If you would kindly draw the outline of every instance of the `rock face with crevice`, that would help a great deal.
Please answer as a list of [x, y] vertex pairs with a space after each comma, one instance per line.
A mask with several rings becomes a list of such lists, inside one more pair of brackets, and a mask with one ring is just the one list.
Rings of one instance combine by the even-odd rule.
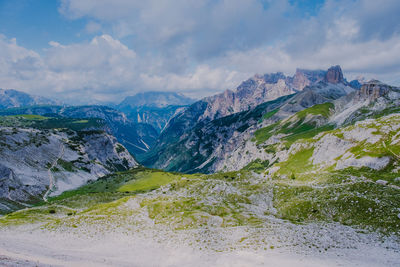
[[306, 86], [312, 85], [324, 80], [325, 75], [326, 71], [320, 70], [315, 70], [297, 69], [295, 75], [293, 76], [292, 83], [293, 88], [299, 91], [303, 90]]
[[374, 100], [380, 97], [387, 95], [392, 88], [391, 86], [384, 84], [381, 82], [377, 80], [372, 80], [362, 85], [359, 91], [358, 96], [360, 99], [367, 99]]

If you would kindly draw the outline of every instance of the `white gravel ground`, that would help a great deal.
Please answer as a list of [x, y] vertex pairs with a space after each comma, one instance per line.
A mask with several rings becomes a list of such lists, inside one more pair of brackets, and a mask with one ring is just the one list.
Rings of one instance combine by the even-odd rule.
[[[332, 245], [332, 236], [341, 235], [336, 242], [337, 246], [331, 246], [326, 250], [312, 244], [308, 247], [302, 243], [287, 245], [284, 235], [291, 234], [296, 229], [290, 229], [281, 236], [272, 237], [270, 230], [264, 229], [260, 228], [250, 229], [241, 227], [175, 231], [169, 230], [146, 230], [142, 232], [126, 232], [118, 231], [106, 234], [89, 235], [81, 232], [53, 232], [41, 230], [28, 230], [24, 231], [7, 229], [0, 230], [0, 265], [9, 266], [147, 266], [285, 266], [368, 266], [400, 266], [400, 252], [396, 242], [387, 241], [382, 243], [377, 236], [357, 233], [351, 230], [332, 225], [331, 230], [338, 233], [328, 232], [329, 228], [321, 227], [316, 244], [323, 245], [323, 240]], [[256, 244], [254, 240], [264, 241], [265, 245]], [[231, 241], [241, 239], [234, 246]], [[316, 226], [312, 226], [313, 230], [317, 230]], [[273, 248], [268, 244], [274, 244]]]

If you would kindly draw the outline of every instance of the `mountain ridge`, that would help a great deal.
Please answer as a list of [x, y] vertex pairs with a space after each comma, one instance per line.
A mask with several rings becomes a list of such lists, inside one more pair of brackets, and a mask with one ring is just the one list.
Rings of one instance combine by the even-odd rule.
[[[289, 95], [294, 95], [292, 101], [288, 100], [276, 115], [283, 118], [312, 105], [331, 101], [347, 94], [355, 90], [344, 78], [340, 66], [334, 66], [325, 71], [318, 70], [314, 71], [298, 69], [293, 77], [289, 77], [280, 72], [262, 75], [256, 75], [240, 84], [235, 92], [228, 90], [220, 94], [202, 99], [187, 107], [170, 120], [161, 134], [157, 142], [150, 152], [142, 157], [144, 164], [153, 164], [148, 166], [155, 166], [163, 168], [169, 165], [165, 163], [161, 164], [154, 156], [154, 154], [164, 157], [160, 151], [175, 150], [171, 148], [171, 144], [182, 142], [194, 127], [201, 128], [214, 120], [249, 110], [263, 103]], [[309, 85], [305, 85], [303, 78], [302, 86], [298, 87], [299, 91], [294, 88], [293, 81], [301, 80], [299, 77], [306, 77]], [[171, 155], [171, 158], [179, 158], [179, 155]], [[295, 86], [300, 86], [296, 82]], [[176, 153], [180, 154], [180, 149]], [[168, 159], [164, 162], [170, 162]], [[182, 168], [178, 171], [184, 171]]]
[[60, 102], [43, 97], [39, 96], [30, 95], [30, 94], [20, 91], [12, 89], [1, 89], [0, 87], [0, 109], [3, 109], [16, 107], [20, 107], [36, 105], [49, 105], [47, 104], [53, 105], [60, 104]]

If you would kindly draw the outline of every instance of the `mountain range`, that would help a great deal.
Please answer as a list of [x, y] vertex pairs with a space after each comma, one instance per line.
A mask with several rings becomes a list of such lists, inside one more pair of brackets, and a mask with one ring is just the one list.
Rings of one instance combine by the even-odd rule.
[[17, 234], [37, 237], [49, 244], [60, 244], [42, 237], [46, 232], [63, 240], [69, 233], [77, 243], [89, 236], [97, 246], [99, 238], [108, 235], [123, 248], [124, 240], [139, 240], [138, 247], [143, 248], [143, 240], [152, 240], [159, 245], [172, 246], [174, 254], [176, 245], [217, 253], [246, 248], [256, 251], [303, 254], [308, 253], [320, 257], [333, 256], [337, 266], [337, 254], [346, 253], [362, 255], [360, 267], [371, 261], [375, 265], [377, 252], [381, 254], [379, 262], [386, 266], [398, 266], [400, 246], [400, 88], [376, 80], [347, 82], [339, 65], [325, 70], [297, 70], [293, 76], [276, 73], [254, 76], [243, 82], [235, 89], [194, 101], [178, 95], [151, 93], [128, 98], [115, 108], [95, 105], [71, 106], [47, 104], [19, 107], [13, 99], [14, 106], [0, 110], [0, 215], [0, 228], [3, 239], [21, 244], [15, 240]]
[[29, 106], [36, 105], [54, 105], [59, 104], [59, 102], [54, 100], [39, 96], [35, 96], [19, 91], [11, 89], [6, 90], [4, 89], [0, 89], [0, 109], [19, 107]]
[[232, 140], [237, 134], [239, 139], [244, 137], [249, 138], [250, 132], [262, 126], [262, 118], [273, 113], [273, 120], [284, 119], [302, 110], [317, 104], [323, 104], [348, 95], [358, 90], [344, 79], [340, 66], [334, 66], [325, 71], [320, 70], [314, 71], [298, 69], [293, 77], [288, 77], [280, 73], [262, 75], [257, 75], [245, 81], [234, 91], [226, 91], [218, 95], [202, 99], [188, 107], [179, 114], [172, 118], [158, 139], [155, 145], [142, 159], [142, 163], [147, 166], [174, 171], [193, 172], [211, 172], [220, 170], [213, 167], [224, 156], [231, 153], [230, 149], [234, 149], [230, 144], [237, 145], [242, 142]]
[[180, 110], [184, 107], [195, 102], [193, 99], [184, 96], [184, 95], [172, 92], [142, 92], [144, 93], [139, 93], [133, 96], [126, 97], [117, 107], [117, 109], [126, 114], [131, 121], [138, 123], [146, 123], [151, 125], [156, 129], [158, 133], [161, 132], [170, 119]]

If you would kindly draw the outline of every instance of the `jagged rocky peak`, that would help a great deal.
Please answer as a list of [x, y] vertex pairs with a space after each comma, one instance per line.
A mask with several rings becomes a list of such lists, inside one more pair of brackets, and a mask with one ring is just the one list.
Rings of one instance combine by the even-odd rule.
[[345, 82], [344, 81], [344, 79], [341, 67], [338, 65], [337, 65], [329, 68], [325, 75], [325, 81], [329, 83], [336, 84]]
[[285, 80], [287, 77], [281, 72], [277, 72], [275, 73], [271, 73], [262, 75], [256, 74], [253, 79], [255, 80], [265, 82], [263, 83], [273, 84], [277, 83], [280, 80]]
[[305, 87], [318, 82], [324, 80], [326, 72], [327, 71], [319, 70], [312, 70], [300, 69], [296, 69], [296, 73], [293, 77], [292, 84], [293, 88], [299, 91], [303, 90]]

